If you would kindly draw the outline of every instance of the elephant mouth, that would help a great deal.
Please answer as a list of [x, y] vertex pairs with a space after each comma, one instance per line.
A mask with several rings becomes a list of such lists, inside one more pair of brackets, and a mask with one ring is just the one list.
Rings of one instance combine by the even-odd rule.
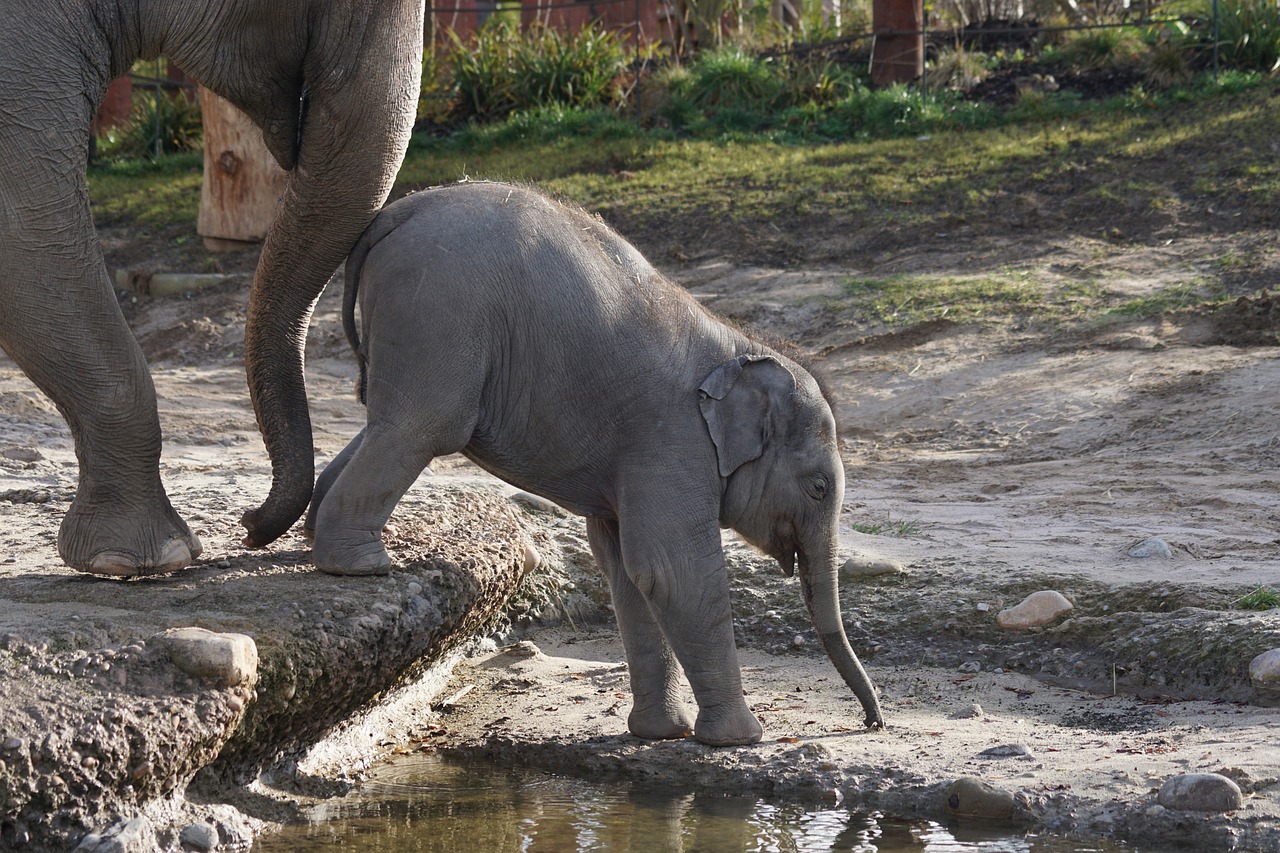
[[797, 560], [804, 562], [804, 554], [796, 545], [789, 543], [781, 543], [774, 549], [772, 555], [778, 562], [785, 576], [790, 577], [794, 576]]

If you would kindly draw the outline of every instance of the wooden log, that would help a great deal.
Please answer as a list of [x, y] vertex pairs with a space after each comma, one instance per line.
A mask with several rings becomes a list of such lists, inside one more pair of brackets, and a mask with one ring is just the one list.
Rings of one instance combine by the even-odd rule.
[[201, 86], [200, 96], [204, 133], [204, 171], [197, 229], [210, 251], [232, 251], [263, 240], [274, 217], [278, 201], [285, 184], [286, 174], [272, 157], [262, 139], [261, 131], [241, 112], [227, 101]]

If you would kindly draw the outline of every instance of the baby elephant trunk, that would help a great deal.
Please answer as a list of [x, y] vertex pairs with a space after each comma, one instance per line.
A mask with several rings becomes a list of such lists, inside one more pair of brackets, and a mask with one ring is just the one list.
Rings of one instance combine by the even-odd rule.
[[798, 572], [805, 601], [817, 632], [829, 657], [844, 680], [860, 701], [866, 714], [865, 725], [874, 728], [885, 728], [875, 689], [847, 639], [842, 620], [838, 596], [837, 580], [838, 568], [834, 543], [824, 544], [815, 549], [816, 555], [802, 549], [798, 555]]

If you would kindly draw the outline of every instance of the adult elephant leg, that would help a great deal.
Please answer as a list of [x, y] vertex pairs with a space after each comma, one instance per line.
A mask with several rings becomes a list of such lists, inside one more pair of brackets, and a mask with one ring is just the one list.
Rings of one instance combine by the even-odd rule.
[[[273, 468], [273, 485], [263, 505], [244, 514], [248, 546], [264, 546], [283, 534], [308, 508], [315, 474], [312, 435], [303, 376], [303, 346], [312, 309], [326, 283], [386, 199], [407, 148], [417, 103], [421, 71], [423, 6], [420, 2], [386, 0], [375, 7], [379, 16], [360, 37], [369, 50], [359, 55], [348, 55], [353, 48], [345, 42], [312, 46], [317, 57], [330, 52], [342, 60], [329, 67], [319, 60], [316, 68], [305, 68], [309, 89], [294, 163], [254, 279], [246, 322], [245, 357], [250, 394]], [[262, 123], [269, 113], [264, 104], [239, 104]]]
[[587, 519], [588, 540], [594, 554], [609, 582], [616, 616], [628, 663], [634, 706], [628, 717], [628, 730], [639, 737], [647, 739], [665, 739], [682, 738], [692, 733], [693, 723], [680, 697], [681, 687], [678, 663], [643, 597], [624, 570], [617, 521], [595, 517]]
[[[79, 465], [78, 491], [60, 529], [59, 550], [64, 562], [76, 569], [102, 575], [133, 576], [171, 571], [186, 565], [201, 552], [200, 543], [173, 510], [158, 477], [161, 441], [154, 388], [142, 354], [119, 309], [91, 221], [85, 179], [85, 98], [69, 80], [66, 89], [46, 100], [14, 98], [14, 89], [0, 95], [0, 114], [11, 118], [0, 124], [0, 161], [24, 164], [20, 182], [0, 185], [0, 346], [57, 405], [72, 431]], [[45, 112], [20, 118], [36, 104]]]

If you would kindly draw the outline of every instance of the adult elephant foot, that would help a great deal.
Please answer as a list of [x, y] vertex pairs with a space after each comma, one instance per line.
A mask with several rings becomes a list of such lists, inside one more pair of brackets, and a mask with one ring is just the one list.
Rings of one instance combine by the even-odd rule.
[[693, 733], [695, 726], [686, 711], [681, 707], [654, 706], [645, 708], [636, 705], [630, 713], [628, 719], [628, 730], [635, 736], [648, 740], [682, 739]]
[[744, 704], [738, 709], [703, 709], [699, 714], [695, 725], [694, 734], [695, 739], [702, 743], [713, 746], [747, 745], [759, 742], [763, 736], [763, 730], [758, 720]]
[[78, 497], [63, 520], [59, 537], [59, 552], [70, 568], [90, 574], [115, 577], [138, 577], [172, 572], [185, 567], [195, 560], [203, 550], [199, 540], [164, 499], [163, 509], [147, 517], [104, 508], [101, 502], [93, 503]]

